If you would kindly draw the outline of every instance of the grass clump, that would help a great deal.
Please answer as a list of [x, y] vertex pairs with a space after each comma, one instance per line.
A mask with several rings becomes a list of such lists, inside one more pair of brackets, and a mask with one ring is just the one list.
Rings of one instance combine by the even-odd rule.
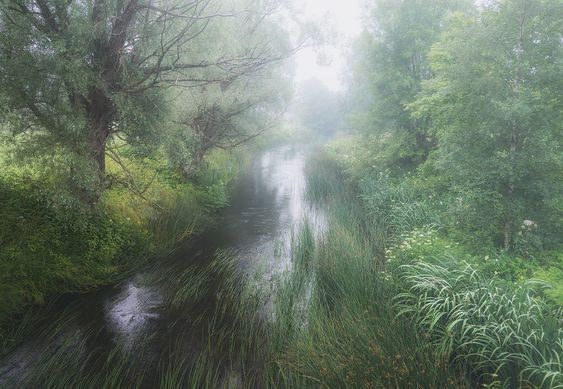
[[398, 387], [465, 387], [464, 378], [438, 359], [419, 337], [411, 324], [396, 317], [391, 302], [394, 290], [383, 278], [370, 250], [366, 250], [361, 240], [356, 239], [357, 235], [345, 228], [332, 225], [325, 237], [317, 243], [311, 260], [314, 264], [314, 273], [309, 275], [311, 295], [303, 309], [298, 309], [303, 300], [285, 297], [303, 294], [297, 286], [304, 277], [303, 273], [295, 269], [285, 276], [290, 278], [280, 285], [273, 304], [279, 305], [276, 311], [291, 317], [299, 317], [295, 311], [302, 312], [301, 325], [286, 326], [284, 322], [274, 321], [272, 331], [278, 341], [270, 356], [272, 369], [270, 386], [293, 387], [369, 387], [375, 388]]
[[382, 271], [382, 246], [376, 241], [381, 235], [381, 226], [364, 212], [353, 190], [342, 186], [341, 177], [328, 160], [316, 159], [309, 166], [308, 194], [313, 201], [327, 210], [328, 228], [320, 236], [312, 233], [306, 225], [295, 238], [292, 260], [293, 266], [278, 278], [273, 294], [273, 318], [268, 327], [269, 350], [265, 386], [278, 387], [369, 387], [375, 388], [400, 387], [467, 387], [464, 376], [435, 355], [432, 349], [418, 333], [412, 323], [397, 317], [392, 301], [397, 292], [393, 284], [385, 279], [386, 275]]
[[423, 333], [442, 359], [446, 361], [452, 360], [469, 368], [471, 372], [492, 386], [557, 388], [563, 386], [563, 367], [561, 359], [563, 352], [563, 311], [551, 307], [540, 297], [537, 291], [546, 285], [529, 282], [522, 285], [508, 287], [490, 279], [485, 279], [474, 266], [461, 263], [450, 257], [440, 263], [417, 262], [401, 266], [397, 271], [405, 290], [394, 298], [400, 315], [413, 321], [419, 331]]

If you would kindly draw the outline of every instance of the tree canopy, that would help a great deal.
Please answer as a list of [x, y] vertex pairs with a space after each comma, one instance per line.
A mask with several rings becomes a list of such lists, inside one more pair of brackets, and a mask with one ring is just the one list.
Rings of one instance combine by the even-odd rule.
[[[264, 109], [245, 100], [252, 90], [241, 91], [250, 84], [257, 85], [271, 67], [286, 57], [292, 51], [282, 29], [270, 18], [280, 6], [275, 2], [198, 0], [194, 1], [110, 0], [75, 1], [58, 0], [2, 1], [0, 28], [0, 84], [12, 132], [28, 135], [38, 151], [61, 149], [77, 157], [78, 162], [71, 167], [74, 176], [81, 176], [75, 190], [86, 202], [95, 203], [106, 185], [105, 162], [108, 141], [118, 139], [134, 147], [156, 146], [164, 134], [173, 104], [168, 103], [183, 94], [183, 99], [198, 98], [185, 90], [217, 89], [219, 94], [241, 94], [232, 107], [219, 109], [216, 101], [188, 121], [195, 121], [197, 116], [209, 114], [233, 117], [246, 111]], [[190, 108], [186, 108], [181, 120], [185, 125]], [[214, 98], [226, 101], [225, 96]], [[241, 142], [245, 135], [236, 138]]]

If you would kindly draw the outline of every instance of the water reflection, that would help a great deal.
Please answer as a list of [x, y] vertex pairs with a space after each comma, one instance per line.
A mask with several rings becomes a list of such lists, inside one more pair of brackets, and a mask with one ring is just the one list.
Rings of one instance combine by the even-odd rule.
[[117, 296], [107, 299], [104, 305], [104, 310], [107, 322], [115, 335], [117, 341], [129, 347], [136, 341], [146, 328], [150, 320], [158, 319], [159, 315], [156, 310], [161, 304], [163, 300], [157, 289], [148, 285], [144, 282], [144, 278], [138, 275], [126, 284]]
[[[283, 147], [264, 152], [243, 172], [233, 187], [230, 206], [223, 211], [217, 224], [201, 237], [178, 249], [172, 257], [159, 261], [151, 272], [165, 276], [155, 277], [145, 273], [141, 273], [120, 285], [74, 298], [72, 305], [76, 308], [70, 316], [63, 307], [60, 312], [54, 312], [53, 316], [65, 317], [69, 327], [83, 329], [86, 335], [86, 352], [120, 346], [125, 352], [140, 343], [151, 349], [156, 361], [160, 359], [160, 347], [179, 337], [183, 337], [190, 322], [175, 326], [176, 313], [170, 312], [164, 303], [172, 291], [170, 287], [172, 279], [194, 263], [204, 264], [212, 259], [218, 249], [236, 249], [244, 260], [244, 265], [251, 273], [260, 268], [266, 281], [274, 279], [276, 273], [282, 272], [291, 266], [291, 252], [292, 238], [306, 219], [316, 234], [321, 233], [326, 225], [323, 213], [308, 204], [306, 200], [306, 184], [305, 167], [307, 150]], [[6, 375], [17, 376], [34, 364], [36, 352], [49, 352], [39, 339], [31, 339], [26, 345], [15, 352], [0, 364], [0, 384]]]

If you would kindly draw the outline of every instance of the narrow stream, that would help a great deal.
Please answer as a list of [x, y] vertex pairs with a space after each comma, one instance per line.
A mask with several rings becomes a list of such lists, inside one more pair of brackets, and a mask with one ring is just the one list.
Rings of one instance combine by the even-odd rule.
[[[38, 330], [34, 336], [0, 362], [0, 387], [19, 387], [18, 382], [44, 358], [45, 354], [55, 354], [60, 343], [72, 341], [83, 355], [96, 355], [105, 361], [108, 354], [117, 348], [124, 352], [136, 353], [135, 358], [142, 358], [149, 373], [162, 361], [164, 350], [170, 350], [170, 343], [188, 338], [191, 353], [198, 354], [197, 318], [207, 308], [205, 299], [193, 308], [193, 323], [186, 323], [186, 315], [172, 310], [164, 303], [174, 291], [171, 280], [195, 264], [204, 265], [212, 261], [218, 250], [235, 250], [243, 260], [244, 271], [251, 272], [258, 266], [262, 266], [264, 278], [268, 279], [290, 266], [291, 236], [305, 220], [321, 231], [323, 224], [322, 214], [307, 202], [305, 196], [305, 174], [306, 150], [284, 146], [263, 152], [253, 160], [234, 184], [230, 205], [219, 215], [218, 222], [200, 237], [184, 244], [169, 257], [159, 261], [148, 270], [144, 270], [121, 284], [83, 295], [62, 299], [52, 308], [46, 326], [51, 322], [62, 323], [61, 327]], [[61, 333], [54, 342], [41, 334], [49, 332]], [[142, 353], [138, 346], [142, 343]]]

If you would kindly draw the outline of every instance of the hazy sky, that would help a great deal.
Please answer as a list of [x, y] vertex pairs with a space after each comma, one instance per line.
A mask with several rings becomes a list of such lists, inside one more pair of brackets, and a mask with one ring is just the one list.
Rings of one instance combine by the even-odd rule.
[[[346, 63], [345, 54], [351, 40], [361, 32], [361, 0], [304, 0], [299, 2], [299, 7], [303, 12], [306, 19], [320, 23], [322, 27], [332, 26], [336, 34], [333, 40], [320, 50], [305, 49], [296, 54], [296, 80], [298, 84], [310, 78], [318, 78], [330, 88], [334, 90], [342, 89], [342, 76]], [[319, 64], [319, 51], [321, 55], [321, 64]]]

